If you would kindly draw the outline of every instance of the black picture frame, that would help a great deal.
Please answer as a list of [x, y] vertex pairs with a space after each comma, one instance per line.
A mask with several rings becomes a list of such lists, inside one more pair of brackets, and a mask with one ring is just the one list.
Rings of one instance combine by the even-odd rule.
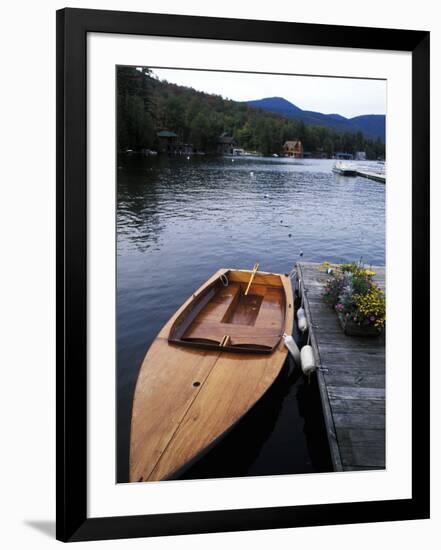
[[[64, 9], [57, 12], [57, 293], [57, 447], [56, 537], [62, 541], [76, 541], [309, 526], [429, 518], [429, 49], [429, 33], [424, 31], [381, 29], [295, 23], [77, 9]], [[87, 212], [86, 39], [89, 32], [228, 40], [268, 43], [405, 51], [412, 53], [412, 263], [413, 323], [412, 348], [412, 498], [401, 500], [259, 508], [250, 509], [95, 518], [87, 518], [87, 353]]]

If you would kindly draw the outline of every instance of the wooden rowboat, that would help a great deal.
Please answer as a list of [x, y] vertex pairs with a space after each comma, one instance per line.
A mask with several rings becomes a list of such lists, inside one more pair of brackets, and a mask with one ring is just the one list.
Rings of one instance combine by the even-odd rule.
[[291, 282], [287, 275], [259, 272], [256, 265], [253, 271], [221, 269], [217, 272], [189, 298], [160, 331], [147, 353], [140, 370], [135, 390], [132, 413], [130, 451], [130, 481], [149, 481], [166, 479], [173, 476], [209, 448], [258, 401], [271, 385], [283, 367], [287, 354], [282, 338], [283, 333], [292, 334], [294, 310]]

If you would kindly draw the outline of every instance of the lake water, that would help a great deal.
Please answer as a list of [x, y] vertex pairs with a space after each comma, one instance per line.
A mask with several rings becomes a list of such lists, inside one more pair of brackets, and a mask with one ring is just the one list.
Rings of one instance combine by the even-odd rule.
[[[334, 161], [321, 160], [245, 157], [238, 158], [180, 157], [143, 157], [138, 154], [118, 157], [117, 186], [117, 339], [118, 355], [117, 378], [117, 481], [127, 482], [130, 417], [134, 386], [143, 357], [160, 328], [191, 293], [219, 268], [251, 268], [257, 261], [263, 271], [288, 272], [301, 257], [305, 261], [327, 261], [344, 262], [361, 259], [367, 264], [385, 265], [385, 185], [367, 179], [337, 176], [331, 172]], [[282, 375], [266, 402], [261, 404], [211, 453], [188, 473], [187, 477], [212, 477], [325, 471], [329, 469], [329, 460], [321, 458], [324, 435], [316, 389], [305, 385], [303, 378], [296, 375], [288, 379]], [[231, 460], [231, 448], [241, 460]]]

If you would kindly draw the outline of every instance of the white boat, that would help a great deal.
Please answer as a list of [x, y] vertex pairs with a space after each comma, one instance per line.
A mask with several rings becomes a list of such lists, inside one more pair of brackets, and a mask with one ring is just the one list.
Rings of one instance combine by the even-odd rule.
[[353, 177], [357, 176], [357, 169], [353, 166], [349, 164], [340, 161], [336, 162], [332, 169], [333, 172], [340, 175], [345, 176], [349, 176]]

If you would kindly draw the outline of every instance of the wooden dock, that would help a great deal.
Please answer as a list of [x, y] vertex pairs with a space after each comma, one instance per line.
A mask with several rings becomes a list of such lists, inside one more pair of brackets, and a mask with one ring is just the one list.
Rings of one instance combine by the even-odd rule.
[[382, 183], [386, 184], [386, 175], [381, 173], [376, 172], [372, 172], [364, 170], [357, 170], [357, 174], [358, 176], [367, 178]]
[[[336, 471], [385, 469], [385, 337], [354, 337], [344, 335], [335, 312], [322, 300], [323, 286], [329, 275], [318, 269], [320, 264], [303, 262], [297, 265], [297, 271], [301, 292], [304, 297], [304, 306], [310, 329], [310, 337], [318, 367], [317, 375], [333, 465]], [[385, 267], [371, 267], [376, 273], [374, 280], [381, 288], [385, 288]]]

